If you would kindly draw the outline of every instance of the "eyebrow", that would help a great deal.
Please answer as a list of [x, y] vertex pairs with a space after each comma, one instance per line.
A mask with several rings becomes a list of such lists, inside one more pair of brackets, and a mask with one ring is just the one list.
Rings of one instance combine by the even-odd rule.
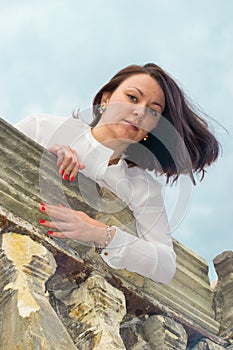
[[[133, 88], [137, 90], [140, 94], [143, 98], [145, 96], [143, 92], [138, 88], [136, 87], [130, 87], [128, 88]], [[157, 105], [161, 107], [161, 110], [163, 110], [163, 109], [162, 105], [155, 101], [154, 101], [151, 103]]]

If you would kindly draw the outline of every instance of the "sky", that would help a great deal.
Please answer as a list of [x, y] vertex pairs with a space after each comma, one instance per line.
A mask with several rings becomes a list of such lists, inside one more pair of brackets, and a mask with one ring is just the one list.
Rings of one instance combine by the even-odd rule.
[[224, 251], [233, 249], [233, 187], [231, 181], [233, 174], [233, 124], [232, 120], [233, 76], [233, 39], [233, 2], [229, 0], [146, 0], [142, 1], [136, 0], [95, 0], [91, 1], [69, 0], [42, 0], [38, 2], [18, 0], [0, 1], [0, 116], [12, 125], [27, 115], [38, 112], [70, 116], [75, 108], [88, 109], [97, 90], [108, 81], [118, 70], [130, 64], [156, 63], [170, 73], [197, 107], [207, 115], [206, 119], [222, 146], [222, 154], [218, 161], [208, 169], [205, 179], [191, 190], [185, 178], [175, 187], [166, 189], [165, 201], [169, 217], [172, 218], [173, 212], [180, 204], [179, 194], [187, 186], [190, 196], [184, 199], [184, 208], [178, 220], [174, 225], [173, 236], [187, 247], [206, 260], [209, 265], [211, 282], [216, 278], [212, 262], [214, 257]]

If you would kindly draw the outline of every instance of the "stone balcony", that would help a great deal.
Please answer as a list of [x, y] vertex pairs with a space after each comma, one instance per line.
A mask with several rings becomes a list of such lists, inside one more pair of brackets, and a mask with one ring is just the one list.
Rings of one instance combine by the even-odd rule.
[[[60, 240], [48, 236], [38, 223], [40, 217], [39, 204], [41, 200], [54, 204], [64, 203], [77, 210], [83, 210], [89, 215], [107, 223], [129, 228], [134, 233], [134, 219], [131, 212], [113, 194], [97, 185], [80, 173], [76, 182], [70, 183], [63, 182], [58, 174], [54, 156], [40, 146], [23, 135], [3, 120], [0, 120], [0, 142], [1, 146], [0, 161], [0, 221], [1, 243], [0, 257], [1, 261], [0, 304], [0, 350], [33, 349], [50, 350], [131, 349], [129, 350], [197, 349], [212, 350], [233, 349], [233, 251], [225, 252], [216, 257], [214, 261], [218, 277], [216, 289], [211, 288], [208, 277], [208, 266], [204, 260], [174, 239], [174, 246], [177, 256], [177, 272], [172, 282], [167, 285], [156, 283], [149, 279], [128, 271], [111, 269], [94, 250], [94, 248], [71, 240]], [[109, 214], [106, 207], [116, 201], [119, 209], [113, 214]], [[95, 209], [89, 206], [88, 198], [95, 196]]]

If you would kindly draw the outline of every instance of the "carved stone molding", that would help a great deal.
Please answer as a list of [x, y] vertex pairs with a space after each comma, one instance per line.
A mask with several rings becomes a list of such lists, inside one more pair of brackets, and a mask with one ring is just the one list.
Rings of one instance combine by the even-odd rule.
[[[101, 350], [112, 350], [117, 349], [121, 350], [125, 349], [124, 345], [119, 333], [120, 323], [125, 315], [126, 313], [125, 298], [123, 293], [111, 285], [101, 276], [97, 274], [93, 274], [82, 283], [79, 288], [74, 289], [69, 292], [64, 293], [64, 290], [60, 290], [54, 291], [55, 298], [61, 302], [56, 302], [56, 308], [66, 324], [72, 326], [73, 330], [73, 336], [75, 344], [82, 350], [90, 349]], [[68, 309], [68, 315], [62, 311], [62, 305], [66, 305]], [[65, 320], [64, 317], [69, 316], [69, 320]]]

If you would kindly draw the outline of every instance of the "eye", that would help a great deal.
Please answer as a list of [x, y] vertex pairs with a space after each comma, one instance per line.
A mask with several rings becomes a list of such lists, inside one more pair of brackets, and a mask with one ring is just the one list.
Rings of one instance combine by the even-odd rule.
[[149, 108], [148, 111], [149, 111], [152, 116], [153, 114], [153, 117], [158, 117], [159, 115], [159, 114], [156, 110]]
[[130, 94], [127, 94], [128, 98], [133, 102], [135, 103], [138, 102], [138, 99], [134, 96]]

